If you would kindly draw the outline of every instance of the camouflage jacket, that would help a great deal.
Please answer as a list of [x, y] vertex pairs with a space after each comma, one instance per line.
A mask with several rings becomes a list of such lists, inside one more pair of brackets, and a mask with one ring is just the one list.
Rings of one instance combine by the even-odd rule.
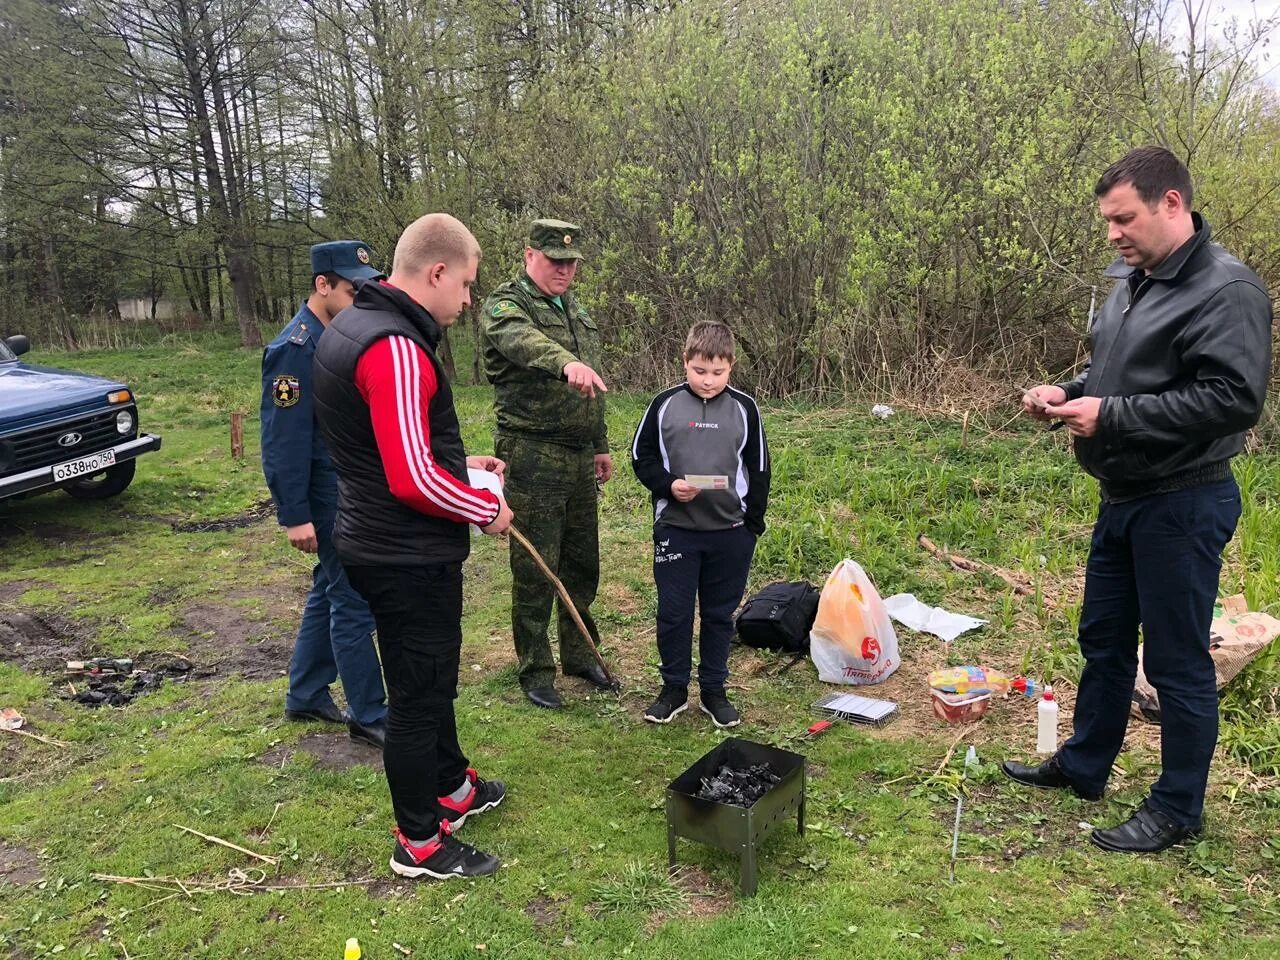
[[486, 377], [495, 386], [495, 408], [498, 432], [521, 435], [578, 448], [590, 448], [597, 453], [608, 453], [603, 396], [589, 399], [570, 387], [564, 379], [563, 368], [572, 361], [581, 361], [599, 372], [602, 348], [598, 326], [568, 291], [560, 297], [563, 309], [538, 289], [523, 269], [518, 276], [495, 289], [485, 301], [481, 314], [481, 346]]

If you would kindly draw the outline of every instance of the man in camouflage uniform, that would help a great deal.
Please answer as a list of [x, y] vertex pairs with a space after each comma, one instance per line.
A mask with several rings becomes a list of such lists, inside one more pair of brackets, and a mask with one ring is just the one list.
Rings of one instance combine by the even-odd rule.
[[[507, 464], [506, 497], [516, 524], [560, 578], [597, 645], [599, 633], [589, 611], [599, 580], [597, 484], [607, 482], [613, 473], [604, 420], [604, 383], [598, 374], [602, 343], [597, 325], [569, 292], [581, 257], [579, 226], [556, 220], [536, 220], [532, 226], [522, 272], [490, 293], [482, 310], [482, 347], [486, 375], [495, 388], [495, 454]], [[552, 710], [561, 706], [548, 632], [554, 589], [524, 549], [511, 544], [513, 638], [520, 665], [520, 684], [532, 704]], [[582, 677], [602, 689], [610, 684], [561, 602], [557, 601], [561, 669], [565, 675]]]

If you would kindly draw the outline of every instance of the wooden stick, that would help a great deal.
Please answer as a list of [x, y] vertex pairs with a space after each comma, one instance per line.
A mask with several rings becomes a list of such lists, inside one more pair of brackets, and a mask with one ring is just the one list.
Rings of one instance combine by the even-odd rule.
[[283, 806], [283, 802], [277, 802], [268, 823], [261, 832], [260, 837], [264, 838], [269, 831], [279, 810]]
[[530, 541], [513, 524], [508, 527], [508, 533], [528, 552], [542, 572], [555, 587], [564, 605], [610, 684], [617, 686], [578, 612], [570, 594]]
[[66, 748], [71, 745], [65, 742], [42, 736], [25, 730], [9, 728], [6, 727], [1, 729], [11, 733], [31, 738], [43, 743], [56, 746], [62, 748]]
[[932, 775], [929, 779], [934, 779], [941, 773], [955, 752], [956, 748], [959, 744], [972, 730], [966, 728], [959, 733], [953, 740], [938, 766]]
[[146, 910], [156, 905], [176, 898], [183, 895], [184, 892], [190, 898], [190, 893], [185, 891], [169, 893], [167, 895], [151, 901], [139, 908], [138, 911]]
[[92, 880], [159, 890], [171, 889], [175, 886], [182, 888], [172, 896], [181, 896], [185, 890], [187, 895], [247, 889], [266, 890], [299, 890], [344, 888], [350, 886], [366, 885], [381, 882], [381, 878], [361, 878], [339, 881], [316, 883], [286, 883], [268, 884], [264, 882], [265, 874], [259, 879], [246, 878], [215, 882], [189, 879], [184, 882], [175, 877], [164, 876], [154, 877], [134, 877], [99, 874], [91, 874]]
[[983, 572], [996, 576], [1005, 582], [1019, 595], [1031, 595], [1033, 591], [1025, 585], [1017, 581], [1009, 574], [983, 562], [971, 560], [957, 554], [946, 551], [938, 547], [924, 533], [917, 537], [919, 545], [936, 558], [948, 563], [955, 569], [967, 572]]
[[197, 836], [207, 841], [221, 845], [255, 858], [272, 865], [278, 865], [278, 858], [264, 855], [229, 842], [215, 836], [208, 835], [179, 824], [172, 824], [177, 828]]

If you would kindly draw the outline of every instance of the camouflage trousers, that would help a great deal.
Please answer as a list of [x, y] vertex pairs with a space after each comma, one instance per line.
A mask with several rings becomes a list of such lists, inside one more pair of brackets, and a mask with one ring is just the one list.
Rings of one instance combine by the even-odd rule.
[[[599, 644], [599, 632], [588, 609], [596, 596], [599, 578], [598, 501], [592, 449], [578, 450], [522, 436], [498, 434], [495, 438], [495, 454], [507, 463], [504, 493], [514, 516], [513, 523], [535, 547], [563, 583], [594, 641]], [[561, 670], [567, 675], [578, 673], [596, 662], [554, 588], [525, 549], [513, 540], [509, 549], [512, 578], [512, 629], [521, 685], [525, 690], [553, 686], [557, 670], [548, 635], [552, 603], [556, 605]]]

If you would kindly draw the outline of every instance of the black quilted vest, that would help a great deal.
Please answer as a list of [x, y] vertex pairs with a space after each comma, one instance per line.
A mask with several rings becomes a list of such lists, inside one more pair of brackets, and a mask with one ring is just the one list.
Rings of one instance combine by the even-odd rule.
[[465, 482], [466, 458], [449, 383], [434, 351], [442, 332], [430, 314], [402, 291], [378, 281], [366, 281], [359, 286], [353, 306], [341, 312], [328, 326], [317, 348], [313, 367], [314, 399], [317, 422], [324, 435], [338, 476], [339, 500], [334, 538], [339, 557], [348, 564], [412, 566], [463, 561], [470, 551], [468, 524], [425, 515], [407, 506], [391, 495], [376, 443], [369, 409], [354, 383], [357, 364], [364, 351], [380, 339], [395, 335], [406, 337], [424, 350], [435, 371], [437, 390], [428, 407], [431, 454], [439, 467]]

